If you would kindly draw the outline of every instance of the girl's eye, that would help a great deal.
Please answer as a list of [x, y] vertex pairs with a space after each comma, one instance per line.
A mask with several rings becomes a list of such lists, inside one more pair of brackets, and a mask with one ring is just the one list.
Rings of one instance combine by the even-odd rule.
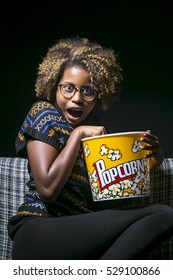
[[82, 93], [86, 96], [91, 96], [93, 94], [91, 88], [87, 87], [81, 89]]
[[69, 84], [65, 85], [65, 90], [68, 92], [73, 92], [74, 90], [74, 86]]

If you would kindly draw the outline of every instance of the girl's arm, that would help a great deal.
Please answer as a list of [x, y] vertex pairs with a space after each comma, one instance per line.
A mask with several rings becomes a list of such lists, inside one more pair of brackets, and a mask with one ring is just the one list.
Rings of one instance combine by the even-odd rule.
[[63, 149], [59, 155], [55, 148], [50, 145], [40, 141], [36, 140], [28, 140], [27, 147], [28, 159], [36, 185], [38, 193], [47, 201], [55, 199], [62, 188], [64, 186], [70, 175], [77, 157], [81, 144], [81, 139], [87, 137], [105, 134], [106, 132], [104, 127], [100, 126], [81, 126], [75, 129], [74, 129], [70, 136], [64, 149]]

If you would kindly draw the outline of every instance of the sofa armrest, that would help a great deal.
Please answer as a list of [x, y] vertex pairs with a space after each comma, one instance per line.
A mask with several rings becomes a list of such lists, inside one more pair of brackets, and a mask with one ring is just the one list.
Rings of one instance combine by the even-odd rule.
[[27, 160], [25, 159], [14, 157], [0, 157], [0, 259], [11, 259], [11, 254], [12, 242], [8, 236], [7, 227], [8, 220], [16, 213], [19, 206], [23, 201], [25, 192], [27, 191], [27, 187], [25, 187], [26, 182], [29, 178], [27, 166]]
[[151, 175], [151, 191], [150, 202], [152, 203], [156, 203], [165, 204], [171, 207], [173, 207], [173, 158], [165, 158], [163, 162]]
[[[150, 203], [155, 203], [164, 204], [169, 206], [173, 208], [173, 158], [166, 158], [160, 166], [152, 173], [151, 178], [151, 188]], [[171, 236], [170, 236], [163, 242], [159, 245], [149, 254], [148, 258], [151, 259], [159, 259], [172, 260], [173, 258], [173, 237]]]

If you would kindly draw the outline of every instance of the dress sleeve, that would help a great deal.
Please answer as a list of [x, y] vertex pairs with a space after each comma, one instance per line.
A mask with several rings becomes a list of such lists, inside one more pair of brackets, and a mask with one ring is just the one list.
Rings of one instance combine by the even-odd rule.
[[17, 154], [20, 156], [25, 157], [27, 156], [26, 149], [27, 139], [35, 139], [46, 143], [52, 146], [60, 152], [63, 148], [72, 130], [72, 128], [66, 121], [61, 112], [56, 109], [53, 105], [48, 102], [43, 101], [39, 101], [34, 103], [26, 117], [18, 133], [15, 144]]

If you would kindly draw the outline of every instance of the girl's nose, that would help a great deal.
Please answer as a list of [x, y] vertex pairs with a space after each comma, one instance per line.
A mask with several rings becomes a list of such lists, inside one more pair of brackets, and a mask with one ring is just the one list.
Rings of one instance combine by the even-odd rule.
[[78, 89], [72, 98], [72, 101], [75, 102], [82, 102], [82, 96], [79, 90]]

